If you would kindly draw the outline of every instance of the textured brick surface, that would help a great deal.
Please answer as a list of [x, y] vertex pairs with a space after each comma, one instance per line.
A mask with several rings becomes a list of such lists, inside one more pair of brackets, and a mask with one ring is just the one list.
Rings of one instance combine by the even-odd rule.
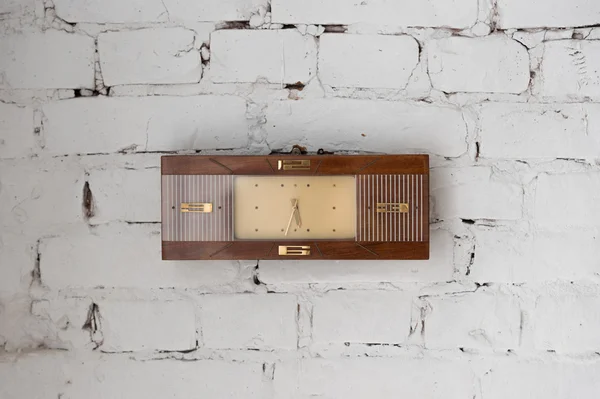
[[364, 22], [365, 23], [377, 23], [386, 25], [447, 27], [462, 28], [467, 27], [473, 24], [477, 16], [477, 2], [473, 0], [454, 0], [450, 2], [437, 1], [428, 3], [414, 3], [404, 0], [393, 2], [379, 2], [351, 3], [340, 0], [328, 0], [324, 1], [312, 0], [305, 2], [298, 2], [294, 0], [276, 0], [272, 1], [273, 18], [274, 22], [283, 23], [348, 24]]
[[499, 0], [497, 4], [499, 16], [499, 26], [504, 29], [511, 28], [559, 27], [587, 26], [596, 23], [600, 14], [600, 4], [593, 0], [550, 0], [543, 3], [543, 8], [539, 12], [536, 8], [542, 5], [536, 0]]
[[516, 41], [507, 38], [503, 36], [492, 36], [485, 38], [466, 38], [454, 37], [431, 41], [428, 50], [429, 73], [431, 78], [433, 87], [444, 92], [484, 92], [519, 93], [526, 90], [530, 79], [528, 54], [525, 47]]
[[365, 358], [361, 359], [337, 359], [333, 360], [311, 359], [294, 363], [283, 364], [281, 370], [277, 370], [275, 397], [303, 398], [312, 396], [358, 398], [371, 396], [383, 399], [392, 399], [399, 395], [408, 397], [419, 396], [438, 398], [447, 397], [449, 391], [454, 398], [473, 397], [472, 373], [465, 364], [431, 360], [417, 360], [374, 358]]
[[292, 349], [296, 347], [296, 326], [297, 302], [293, 295], [248, 295], [226, 296], [216, 295], [218, 296], [205, 296], [200, 302], [201, 310], [202, 332], [204, 345], [209, 348], [221, 348], [225, 349], [238, 348], [259, 348], [263, 349], [276, 348]]
[[[83, 98], [49, 103], [42, 109], [48, 121], [44, 124], [46, 146], [45, 150], [53, 154], [92, 153], [114, 152], [122, 150], [140, 151], [201, 149], [243, 147], [247, 142], [245, 111], [246, 107], [243, 99], [233, 96], [217, 96], [172, 97], [163, 96], [140, 98]], [[227, 124], [221, 123], [223, 116], [227, 120]]]
[[454, 218], [477, 219], [520, 219], [522, 215], [522, 207], [523, 195], [520, 187], [513, 183], [504, 181], [494, 175], [492, 170], [486, 167], [474, 167], [472, 168], [442, 168], [433, 170], [431, 176], [431, 193], [433, 205], [433, 214], [435, 218], [441, 219]]
[[99, 348], [105, 352], [124, 352], [150, 350], [174, 350], [183, 351], [192, 349], [196, 347], [196, 331], [194, 307], [190, 301], [171, 301], [167, 302], [151, 301], [120, 301], [112, 300], [97, 303], [98, 311], [101, 318], [101, 325], [102, 343]]
[[[0, 5], [0, 399], [47, 398], [259, 398], [598, 399], [600, 275], [600, 5], [597, 0], [356, 0], [3, 0]], [[289, 151], [294, 144], [341, 154], [430, 154], [430, 259], [423, 261], [257, 261], [161, 261], [160, 156], [177, 154], [234, 155]]]
[[419, 54], [419, 45], [412, 37], [404, 36], [360, 35], [325, 34], [320, 37], [319, 48], [319, 77], [322, 83], [335, 87], [356, 87], [401, 89], [407, 86], [409, 78], [417, 65]]
[[171, 29], [144, 29], [127, 32], [108, 32], [100, 35], [98, 39], [98, 46], [102, 71], [105, 84], [110, 86], [128, 84], [194, 83], [199, 81], [202, 73], [200, 54], [194, 47], [194, 31], [180, 28]]
[[[591, 99], [598, 101], [600, 97], [600, 52], [600, 42], [594, 41], [564, 40], [562, 41], [548, 42], [543, 44], [543, 56], [540, 66], [540, 73], [536, 80], [536, 93], [551, 100], [564, 100], [573, 101]], [[600, 14], [600, 6], [598, 6], [598, 14]]]
[[353, 342], [368, 343], [372, 342], [387, 343], [399, 343], [404, 341], [408, 335], [410, 328], [411, 307], [412, 303], [410, 296], [399, 292], [376, 291], [372, 292], [333, 291], [313, 301], [313, 338], [315, 343], [336, 343]]
[[459, 110], [453, 107], [411, 103], [338, 99], [325, 100], [273, 102], [267, 109], [266, 120], [267, 141], [271, 148], [286, 148], [297, 142], [315, 150], [319, 148], [339, 148], [345, 150], [356, 150], [393, 153], [413, 151], [437, 154], [448, 156], [457, 156], [466, 151], [465, 141], [466, 127]]
[[578, 104], [557, 106], [553, 105], [537, 105], [525, 106], [521, 104], [487, 104], [482, 106], [479, 114], [480, 124], [480, 136], [481, 142], [480, 153], [482, 157], [508, 159], [555, 158], [559, 157], [572, 158], [592, 158], [600, 155], [600, 129], [590, 128], [588, 114], [594, 113], [588, 107]]
[[429, 309], [429, 313], [425, 318], [425, 345], [430, 348], [449, 348], [453, 347], [480, 348], [498, 348], [511, 349], [519, 346], [520, 324], [521, 315], [516, 299], [507, 295], [483, 291], [450, 296], [430, 297], [424, 299]]
[[31, 89], [44, 88], [94, 88], [94, 40], [87, 36], [57, 31], [48, 31], [44, 33], [30, 33], [7, 36], [0, 40], [0, 71], [2, 71], [1, 88]]
[[36, 142], [35, 144], [33, 110], [31, 107], [0, 103], [0, 158], [15, 158], [27, 156], [35, 152]]
[[287, 83], [306, 82], [315, 74], [317, 47], [313, 36], [303, 36], [296, 30], [268, 31], [234, 30], [224, 30], [211, 33], [211, 65], [210, 76], [213, 81], [221, 83], [228, 82], [254, 82], [260, 79], [265, 79], [271, 83]]

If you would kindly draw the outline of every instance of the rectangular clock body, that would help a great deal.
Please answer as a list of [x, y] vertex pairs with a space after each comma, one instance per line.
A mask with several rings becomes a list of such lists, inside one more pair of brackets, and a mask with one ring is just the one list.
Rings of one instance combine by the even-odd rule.
[[427, 155], [370, 155], [366, 156], [320, 155], [310, 156], [270, 155], [266, 156], [163, 156], [161, 161], [162, 195], [162, 252], [164, 260], [228, 259], [429, 259], [429, 171]]

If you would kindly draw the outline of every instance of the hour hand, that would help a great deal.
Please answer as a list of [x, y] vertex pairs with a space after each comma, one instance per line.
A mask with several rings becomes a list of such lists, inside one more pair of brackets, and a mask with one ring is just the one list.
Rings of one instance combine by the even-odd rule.
[[295, 217], [295, 221], [297, 225], [298, 228], [300, 228], [302, 224], [301, 221], [300, 214], [299, 210], [298, 203], [297, 199], [291, 199], [292, 205], [295, 211], [294, 213]]

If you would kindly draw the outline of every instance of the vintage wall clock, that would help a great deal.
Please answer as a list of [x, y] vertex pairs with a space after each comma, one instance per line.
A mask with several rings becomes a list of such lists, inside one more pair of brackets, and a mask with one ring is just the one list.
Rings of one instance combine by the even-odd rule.
[[256, 156], [163, 156], [161, 160], [162, 188], [162, 254], [164, 260], [229, 259], [428, 259], [429, 255], [429, 168], [427, 155], [281, 155]]

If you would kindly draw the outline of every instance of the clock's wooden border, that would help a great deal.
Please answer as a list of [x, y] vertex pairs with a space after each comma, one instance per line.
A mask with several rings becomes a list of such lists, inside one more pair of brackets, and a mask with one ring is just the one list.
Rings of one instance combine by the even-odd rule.
[[[269, 155], [265, 156], [203, 155], [175, 155], [161, 157], [161, 175], [194, 175], [198, 174], [215, 175], [358, 175], [385, 174], [424, 174], [424, 198], [429, 198], [429, 155]], [[423, 224], [424, 240], [419, 242], [372, 242], [321, 240], [283, 241], [227, 241], [223, 242], [197, 241], [162, 241], [162, 260], [237, 260], [260, 259], [373, 259], [402, 259], [420, 260], [429, 259], [429, 219], [428, 200], [423, 202], [424, 212]], [[282, 256], [278, 254], [278, 245], [307, 245], [312, 248], [309, 256]], [[311, 160], [310, 169], [301, 171], [278, 170], [277, 163], [281, 160]]]

